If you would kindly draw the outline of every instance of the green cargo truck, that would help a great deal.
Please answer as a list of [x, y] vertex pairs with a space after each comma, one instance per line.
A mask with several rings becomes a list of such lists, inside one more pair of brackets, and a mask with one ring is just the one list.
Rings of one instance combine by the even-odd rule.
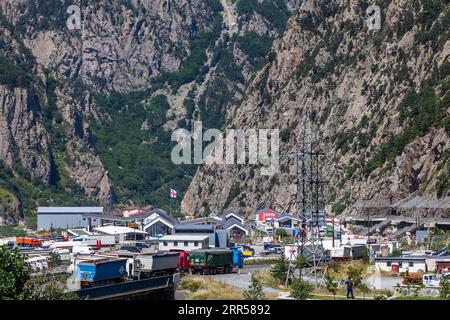
[[197, 250], [191, 251], [189, 257], [191, 274], [201, 273], [204, 274], [229, 273], [232, 273], [233, 269], [233, 251], [226, 249], [205, 249], [201, 250]]

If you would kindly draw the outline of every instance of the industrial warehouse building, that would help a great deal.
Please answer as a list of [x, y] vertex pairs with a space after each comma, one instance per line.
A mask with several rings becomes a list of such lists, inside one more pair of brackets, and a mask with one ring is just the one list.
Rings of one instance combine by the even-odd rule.
[[[37, 218], [37, 226], [38, 230], [47, 230], [60, 228], [64, 229], [84, 227], [88, 227], [89, 221], [82, 215], [87, 214], [103, 214], [103, 207], [38, 207]], [[100, 223], [100, 221], [95, 219], [91, 221], [91, 226], [98, 226]]]

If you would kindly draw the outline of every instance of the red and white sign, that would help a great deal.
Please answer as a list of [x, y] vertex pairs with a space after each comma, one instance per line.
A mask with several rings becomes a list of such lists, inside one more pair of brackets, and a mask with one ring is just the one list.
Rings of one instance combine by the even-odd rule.
[[170, 189], [170, 198], [175, 199], [177, 196], [177, 191], [173, 189]]

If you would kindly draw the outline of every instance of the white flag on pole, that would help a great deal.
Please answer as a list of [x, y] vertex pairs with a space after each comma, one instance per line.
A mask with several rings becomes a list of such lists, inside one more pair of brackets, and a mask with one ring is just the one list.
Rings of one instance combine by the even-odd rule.
[[177, 195], [177, 191], [174, 189], [170, 189], [170, 198], [175, 199], [176, 199]]

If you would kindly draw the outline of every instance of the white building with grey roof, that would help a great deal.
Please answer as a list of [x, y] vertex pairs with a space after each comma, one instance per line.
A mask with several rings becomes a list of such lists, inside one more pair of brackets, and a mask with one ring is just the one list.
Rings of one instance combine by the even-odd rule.
[[[88, 220], [82, 215], [87, 214], [103, 214], [103, 207], [38, 207], [37, 216], [37, 226], [38, 230], [47, 230], [60, 228], [62, 229], [77, 228], [81, 227], [82, 228], [88, 227]], [[98, 226], [100, 223], [100, 221], [92, 221], [92, 226]]]

